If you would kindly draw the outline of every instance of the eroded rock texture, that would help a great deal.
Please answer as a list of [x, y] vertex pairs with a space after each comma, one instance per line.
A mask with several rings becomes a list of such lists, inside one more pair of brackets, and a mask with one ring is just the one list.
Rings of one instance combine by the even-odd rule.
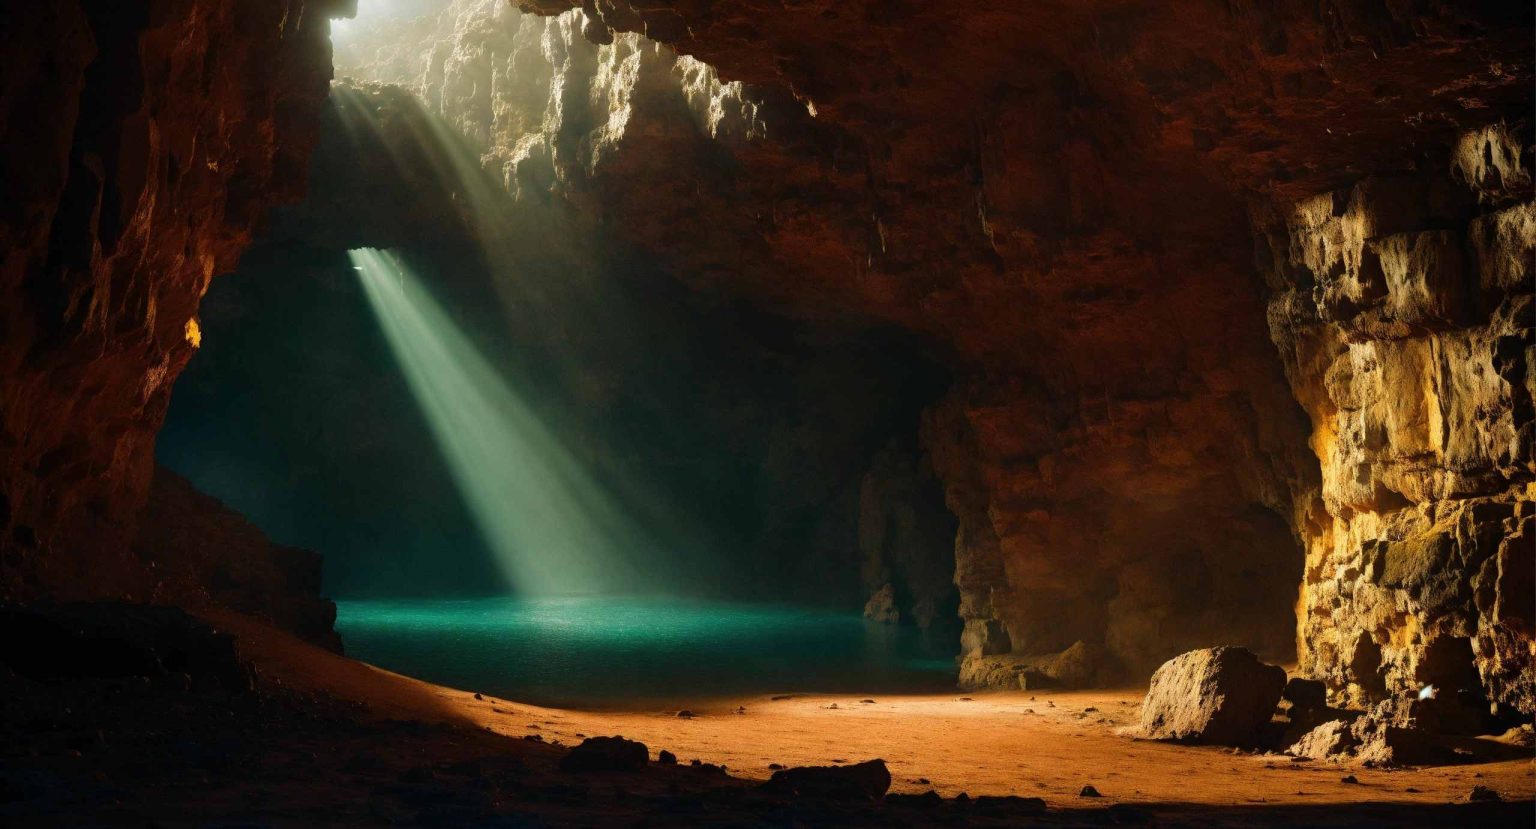
[[1269, 320], [1293, 387], [1314, 422], [1312, 445], [1321, 460], [1322, 489], [1301, 523], [1308, 554], [1300, 633], [1302, 670], [1326, 679], [1351, 704], [1368, 704], [1435, 684], [1447, 697], [1465, 693], [1529, 712], [1536, 703], [1532, 654], [1535, 537], [1533, 531], [1532, 380], [1532, 259], [1536, 241], [1536, 209], [1532, 206], [1529, 122], [1516, 129], [1502, 123], [1466, 133], [1420, 171], [1370, 176], [1350, 187], [1320, 194], [1263, 217], [1258, 259], [1274, 291]]
[[[959, 523], [955, 560], [969, 681], [1008, 684], [1059, 660], [1068, 647], [1141, 676], [1174, 653], [1219, 641], [1242, 643], [1278, 660], [1293, 654], [1304, 555], [1329, 519], [1317, 500], [1330, 476], [1307, 446], [1307, 414], [1317, 414], [1300, 387], [1323, 383], [1320, 365], [1288, 383], [1264, 319], [1275, 283], [1253, 267], [1254, 215], [1285, 214], [1321, 194], [1386, 173], [1443, 174], [1443, 152], [1469, 130], [1528, 119], [1530, 11], [1445, 3], [1411, 9], [1380, 2], [967, 4], [727, 2], [692, 4], [528, 0], [523, 10], [561, 16], [539, 23], [494, 3], [462, 1], [414, 25], [417, 47], [369, 45], [347, 57], [373, 77], [408, 84], [464, 133], [484, 143], [487, 162], [521, 198], [565, 198], [700, 286], [728, 288], [760, 304], [807, 316], [849, 315], [897, 324], [929, 340], [960, 379], [926, 415], [922, 440]], [[1437, 249], [1416, 242], [1397, 257], [1435, 257]], [[671, 45], [683, 58], [629, 33]], [[532, 94], [513, 78], [538, 78]]]
[[0, 116], [6, 197], [0, 211], [0, 499], [0, 588], [6, 596], [147, 595], [153, 580], [128, 552], [137, 510], [145, 500], [151, 477], [153, 436], [164, 414], [172, 382], [198, 346], [197, 304], [213, 275], [232, 268], [268, 204], [300, 195], [330, 72], [326, 14], [352, 4], [344, 0], [156, 0], [150, 3], [64, 0], [9, 11], [0, 41]]
[[1270, 722], [1287, 681], [1283, 668], [1263, 663], [1252, 652], [1242, 648], [1218, 647], [1186, 652], [1163, 664], [1153, 675], [1142, 709], [1140, 731], [1143, 738], [1238, 746], [1258, 744], [1263, 728]]

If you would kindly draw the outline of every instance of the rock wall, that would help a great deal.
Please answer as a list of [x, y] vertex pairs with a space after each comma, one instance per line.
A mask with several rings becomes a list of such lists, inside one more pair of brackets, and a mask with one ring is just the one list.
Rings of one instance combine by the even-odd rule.
[[[937, 343], [962, 380], [929, 415], [924, 440], [959, 521], [956, 576], [973, 681], [1010, 684], [1069, 650], [1128, 668], [1134, 675], [1177, 651], [1214, 642], [1244, 644], [1286, 659], [1300, 637], [1322, 644], [1322, 633], [1292, 608], [1316, 606], [1317, 526], [1329, 523], [1317, 493], [1333, 489], [1327, 449], [1309, 452], [1305, 411], [1318, 424], [1318, 407], [1300, 389], [1321, 383], [1322, 367], [1278, 359], [1266, 329], [1267, 277], [1251, 265], [1251, 203], [1288, 213], [1316, 195], [1384, 175], [1443, 168], [1430, 158], [1458, 134], [1529, 117], [1531, 11], [1483, 4], [1304, 3], [970, 3], [962, 13], [937, 3], [704, 4], [524, 0], [522, 8], [540, 14], [580, 7], [580, 30], [620, 54], [623, 32], [641, 32], [741, 83], [753, 127], [692, 141], [617, 107], [591, 136], [620, 138], [593, 155], [599, 164], [562, 164], [597, 211], [638, 244], [671, 259], [695, 279], [814, 315], [833, 307], [895, 322]], [[1300, 644], [1314, 670], [1328, 674], [1340, 657]], [[1358, 531], [1390, 544], [1383, 526]], [[624, 172], [605, 188], [602, 166]]]
[[1536, 252], [1536, 208], [1532, 202], [1530, 121], [1513, 128], [1502, 123], [1466, 133], [1418, 171], [1367, 177], [1350, 187], [1322, 193], [1259, 216], [1258, 264], [1272, 287], [1269, 323], [1295, 393], [1313, 419], [1312, 447], [1321, 461], [1322, 485], [1302, 524], [1308, 556], [1301, 605], [1301, 669], [1328, 682], [1348, 704], [1363, 705], [1416, 692], [1425, 685], [1528, 713], [1536, 708], [1536, 673], [1532, 666], [1536, 592], [1533, 459], [1533, 256]]
[[275, 544], [243, 516], [213, 498], [196, 490], [188, 481], [162, 467], [156, 467], [147, 502], [139, 518], [139, 531], [133, 543], [134, 553], [157, 582], [150, 598], [168, 599], [186, 606], [213, 604], [264, 619], [311, 642], [339, 651], [342, 643], [333, 629], [337, 607], [321, 596], [321, 557], [317, 552]]
[[330, 73], [326, 14], [345, 11], [347, 0], [160, 0], [128, 3], [64, 0], [9, 13], [0, 42], [0, 119], [6, 196], [0, 219], [0, 514], [0, 593], [7, 597], [147, 596], [154, 580], [130, 553], [136, 515], [150, 488], [153, 443], [173, 382], [201, 341], [196, 307], [212, 276], [232, 268], [269, 203], [299, 196]]

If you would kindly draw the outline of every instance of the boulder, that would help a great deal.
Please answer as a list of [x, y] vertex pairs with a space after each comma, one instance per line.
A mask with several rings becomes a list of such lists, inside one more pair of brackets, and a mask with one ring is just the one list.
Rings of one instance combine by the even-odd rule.
[[1337, 719], [1322, 723], [1304, 734], [1288, 748], [1288, 753], [1295, 756], [1321, 760], [1326, 759], [1340, 759], [1349, 755], [1354, 747], [1360, 742], [1351, 729], [1351, 725], [1347, 720]]
[[649, 761], [649, 749], [642, 743], [616, 736], [588, 738], [574, 748], [561, 760], [559, 767], [561, 771], [577, 773], [634, 771], [645, 769]]
[[1264, 663], [1247, 649], [1236, 647], [1217, 647], [1187, 652], [1166, 662], [1154, 674], [1142, 708], [1141, 731], [1146, 738], [1204, 744], [1251, 745], [1257, 742], [1265, 725], [1271, 720], [1286, 682], [1285, 672], [1280, 667]]
[[775, 772], [763, 788], [768, 791], [802, 797], [837, 799], [881, 799], [891, 786], [891, 776], [883, 760], [876, 759], [848, 766], [819, 766], [797, 767]]

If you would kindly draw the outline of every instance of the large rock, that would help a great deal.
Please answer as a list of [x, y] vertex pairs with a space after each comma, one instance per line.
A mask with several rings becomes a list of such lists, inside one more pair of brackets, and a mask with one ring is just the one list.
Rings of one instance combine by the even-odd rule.
[[1303, 734], [1289, 746], [1288, 753], [1295, 756], [1321, 760], [1326, 759], [1339, 759], [1348, 755], [1359, 742], [1359, 738], [1355, 736], [1348, 721], [1340, 719], [1334, 719], [1322, 723]]
[[878, 799], [884, 796], [891, 784], [891, 776], [883, 760], [876, 759], [847, 766], [812, 766], [791, 768], [775, 772], [764, 788], [770, 791], [804, 797], [839, 799]]
[[1217, 647], [1188, 652], [1164, 663], [1153, 676], [1142, 708], [1141, 729], [1144, 737], [1205, 744], [1247, 745], [1256, 743], [1262, 730], [1272, 717], [1286, 682], [1285, 670], [1262, 662], [1248, 649], [1234, 647]]
[[649, 761], [649, 753], [645, 744], [617, 736], [613, 737], [589, 737], [574, 748], [561, 760], [559, 767], [562, 771], [577, 773], [639, 771], [645, 768]]

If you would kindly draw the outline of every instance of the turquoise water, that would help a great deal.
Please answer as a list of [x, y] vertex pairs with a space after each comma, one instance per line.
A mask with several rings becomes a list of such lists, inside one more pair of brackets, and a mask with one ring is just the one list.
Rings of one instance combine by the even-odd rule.
[[786, 606], [685, 602], [655, 599], [582, 597], [578, 598], [500, 598], [457, 600], [339, 601], [337, 625], [350, 655], [391, 670], [450, 686], [538, 704], [612, 706], [723, 695], [792, 692], [882, 693], [948, 690], [955, 685], [953, 654], [924, 642], [918, 632], [870, 623], [856, 614]]

